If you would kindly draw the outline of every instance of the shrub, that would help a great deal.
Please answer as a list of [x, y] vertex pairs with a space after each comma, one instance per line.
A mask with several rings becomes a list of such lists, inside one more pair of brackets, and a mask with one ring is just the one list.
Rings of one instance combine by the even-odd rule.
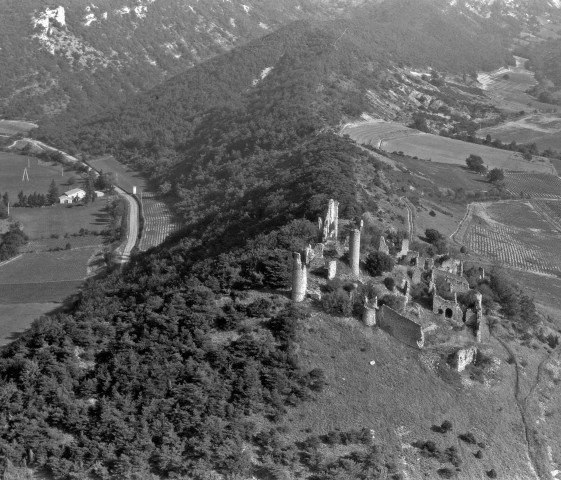
[[337, 314], [341, 314], [345, 316], [350, 316], [353, 311], [353, 303], [350, 298], [349, 294], [340, 288], [340, 289], [328, 293], [322, 297], [322, 305], [325, 310], [330, 313]]
[[456, 474], [456, 473], [453, 469], [446, 467], [445, 468], [441, 468], [437, 470], [438, 475], [442, 478], [444, 478], [448, 479], [453, 478]]
[[249, 317], [265, 317], [269, 316], [270, 311], [272, 307], [272, 303], [268, 299], [264, 298], [260, 298], [255, 301], [247, 306], [246, 312]]
[[473, 434], [470, 432], [466, 433], [465, 433], [458, 435], [458, 438], [466, 443], [471, 444], [475, 444], [477, 443], [475, 438]]
[[68, 243], [65, 245], [65, 249], [68, 250], [72, 249], [71, 248], [71, 244], [69, 243]]
[[368, 273], [373, 276], [378, 276], [385, 272], [388, 272], [392, 270], [394, 266], [394, 259], [390, 256], [382, 252], [371, 252], [367, 257], [365, 263], [365, 267]]
[[386, 277], [384, 280], [384, 284], [389, 291], [393, 291], [393, 290], [395, 286], [395, 280], [391, 277]]
[[435, 217], [436, 215], [437, 214], [433, 211], [435, 210], [431, 210], [429, 213], [430, 216]]
[[386, 295], [380, 300], [380, 304], [386, 305], [392, 309], [397, 312], [402, 312], [405, 307], [405, 297], [396, 295], [390, 295]]

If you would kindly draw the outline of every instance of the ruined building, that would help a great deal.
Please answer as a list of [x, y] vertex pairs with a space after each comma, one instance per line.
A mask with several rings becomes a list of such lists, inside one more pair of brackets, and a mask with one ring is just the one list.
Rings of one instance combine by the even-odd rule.
[[436, 285], [432, 283], [428, 293], [432, 293], [432, 309], [434, 314], [442, 315], [446, 318], [461, 324], [463, 321], [463, 313], [461, 308], [457, 301], [457, 294], [454, 293], [454, 300], [448, 300], [438, 295]]
[[384, 237], [382, 235], [380, 238], [378, 249], [378, 251], [382, 253], [389, 254], [389, 248]]
[[411, 320], [395, 311], [386, 305], [383, 305], [378, 312], [376, 320], [377, 325], [399, 341], [414, 348], [423, 348], [425, 340], [424, 333], [421, 325]]
[[437, 279], [443, 279], [445, 284], [447, 285], [447, 291], [452, 293], [456, 292], [461, 293], [469, 292], [470, 288], [468, 280], [463, 276], [436, 269], [433, 269], [431, 273], [431, 283], [435, 283]]
[[318, 219], [318, 227], [320, 239], [320, 242], [324, 243], [330, 241], [336, 241], [338, 237], [338, 212], [339, 202], [332, 199], [329, 200], [327, 215], [323, 221], [320, 216]]

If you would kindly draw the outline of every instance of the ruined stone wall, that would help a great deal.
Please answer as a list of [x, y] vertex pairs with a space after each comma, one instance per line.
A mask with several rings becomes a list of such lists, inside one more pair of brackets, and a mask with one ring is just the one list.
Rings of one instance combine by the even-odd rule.
[[452, 292], [464, 293], [470, 290], [469, 282], [466, 278], [455, 274], [444, 271], [438, 270], [433, 269], [433, 278], [443, 278], [449, 286], [449, 291]]
[[325, 242], [331, 240], [336, 241], [338, 237], [338, 210], [339, 202], [332, 199], [329, 199], [328, 210], [324, 221], [322, 223], [321, 218], [318, 221], [318, 225], [321, 235], [321, 242]]
[[477, 342], [482, 343], [488, 342], [490, 340], [490, 336], [489, 325], [487, 317], [479, 309], [477, 318], [476, 335]]
[[461, 309], [456, 300], [448, 300], [441, 297], [436, 293], [436, 289], [433, 289], [433, 313], [445, 316], [444, 317], [457, 322], [463, 322], [463, 313]]
[[409, 346], [416, 348], [422, 348], [424, 345], [424, 334], [421, 325], [396, 312], [388, 306], [384, 305], [379, 310], [376, 321], [380, 327], [392, 336], [401, 342]]
[[454, 358], [453, 365], [458, 372], [462, 372], [469, 365], [475, 362], [477, 354], [477, 348], [474, 346], [472, 346], [467, 348], [461, 349], [456, 352]]
[[389, 254], [389, 248], [383, 236], [381, 236], [380, 239], [378, 250], [380, 252], [387, 254]]

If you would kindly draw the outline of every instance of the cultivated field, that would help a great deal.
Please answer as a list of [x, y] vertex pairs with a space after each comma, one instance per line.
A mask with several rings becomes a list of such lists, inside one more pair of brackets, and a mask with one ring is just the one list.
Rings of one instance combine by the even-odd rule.
[[490, 168], [501, 168], [505, 170], [555, 173], [555, 170], [547, 158], [536, 157], [531, 161], [524, 160], [520, 153], [465, 142], [435, 135], [423, 133], [394, 123], [382, 121], [376, 121], [367, 123], [345, 126], [341, 133], [347, 134], [354, 140], [360, 143], [371, 145], [389, 152], [401, 152], [412, 157], [430, 160], [434, 162], [465, 166], [465, 159], [471, 154], [482, 156], [486, 166]]
[[516, 173], [508, 172], [505, 176], [505, 183], [507, 189], [512, 195], [536, 198], [542, 198], [561, 199], [561, 180], [557, 175], [526, 173]]
[[166, 205], [155, 196], [151, 194], [145, 194], [142, 201], [145, 220], [144, 223], [144, 228], [139, 246], [140, 250], [144, 251], [163, 242], [165, 238], [179, 227], [174, 221], [170, 211]]
[[547, 216], [542, 213], [543, 208], [529, 201], [510, 201], [491, 204], [471, 204], [466, 216], [454, 238], [476, 254], [484, 256], [501, 264], [531, 272], [561, 276], [561, 250], [559, 246], [561, 239], [561, 233], [556, 224]]
[[56, 309], [59, 305], [55, 303], [42, 303], [18, 304], [0, 304], [0, 347], [14, 340], [18, 336], [31, 326], [32, 322], [37, 318]]
[[510, 67], [503, 67], [491, 72], [478, 73], [478, 80], [487, 95], [499, 109], [510, 112], [518, 112], [523, 110], [534, 109], [546, 111], [559, 110], [556, 106], [539, 102], [525, 92], [531, 87], [537, 84], [533, 72], [527, 70], [524, 66], [526, 59], [519, 57], [515, 57], [516, 62], [516, 66]]
[[37, 125], [33, 123], [23, 121], [11, 120], [4, 120], [0, 119], [0, 135], [4, 135], [9, 136], [14, 135], [20, 133], [26, 133], [32, 129], [37, 127]]

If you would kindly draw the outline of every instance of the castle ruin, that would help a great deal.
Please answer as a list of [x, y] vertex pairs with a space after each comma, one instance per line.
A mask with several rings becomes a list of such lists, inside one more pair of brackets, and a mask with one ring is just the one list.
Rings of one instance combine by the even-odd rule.
[[328, 241], [336, 241], [338, 237], [338, 212], [339, 202], [332, 199], [329, 199], [328, 210], [324, 221], [323, 222], [320, 216], [318, 219], [318, 227], [320, 238], [320, 242], [324, 243]]
[[409, 346], [421, 349], [425, 343], [424, 332], [421, 325], [411, 320], [395, 311], [386, 305], [383, 305], [380, 309], [377, 316], [376, 322], [382, 329], [401, 342]]

